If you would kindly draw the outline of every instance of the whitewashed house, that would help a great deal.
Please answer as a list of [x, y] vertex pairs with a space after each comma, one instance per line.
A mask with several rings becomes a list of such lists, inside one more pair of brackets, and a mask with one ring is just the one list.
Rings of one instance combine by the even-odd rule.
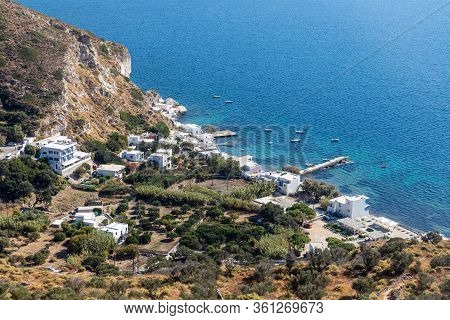
[[101, 165], [97, 168], [97, 172], [98, 176], [105, 176], [118, 178], [122, 178], [123, 174], [124, 171], [126, 167], [122, 165], [110, 164], [103, 164], [105, 165]]
[[96, 219], [95, 213], [92, 211], [88, 211], [90, 212], [77, 212], [74, 217], [75, 221], [76, 222], [80, 222], [88, 226], [97, 227]]
[[165, 169], [169, 170], [172, 169], [172, 149], [158, 149], [155, 153], [151, 154], [148, 160], [152, 162], [161, 169]]
[[201, 134], [202, 132], [201, 128], [199, 125], [193, 124], [182, 124], [181, 126], [182, 130], [194, 136], [197, 136]]
[[117, 242], [119, 242], [125, 238], [128, 233], [128, 224], [122, 223], [114, 222], [100, 229], [103, 231], [108, 233], [112, 235]]
[[197, 137], [199, 147], [205, 151], [218, 149], [214, 139], [213, 135], [209, 133], [202, 133], [196, 136], [196, 139]]
[[245, 155], [247, 156], [235, 157], [234, 156], [234, 160], [238, 161], [241, 169], [241, 175], [246, 178], [253, 178], [258, 176], [262, 171], [262, 166], [254, 161], [253, 162], [253, 157], [249, 155]]
[[352, 219], [356, 219], [364, 217], [369, 215], [369, 206], [365, 201], [370, 198], [363, 195], [355, 196], [350, 196], [344, 195], [330, 200], [328, 205], [327, 212], [351, 218]]
[[270, 181], [270, 180], [275, 181], [276, 185], [276, 190], [280, 193], [286, 195], [294, 194], [298, 192], [301, 185], [302, 184], [300, 175], [296, 175], [288, 172], [280, 171], [275, 171], [271, 172], [264, 172], [259, 175], [259, 178], [263, 180]]
[[141, 143], [152, 143], [157, 139], [157, 135], [154, 133], [153, 133], [146, 132], [140, 135], [130, 135], [127, 137], [128, 145], [131, 146], [137, 147]]
[[123, 150], [119, 155], [121, 158], [126, 160], [130, 162], [141, 162], [145, 160], [144, 157], [144, 152], [136, 150]]
[[39, 153], [39, 158], [46, 158], [54, 171], [65, 176], [70, 174], [81, 165], [91, 160], [89, 153], [82, 152], [77, 150], [77, 143], [64, 136], [59, 136], [39, 142], [41, 146]]

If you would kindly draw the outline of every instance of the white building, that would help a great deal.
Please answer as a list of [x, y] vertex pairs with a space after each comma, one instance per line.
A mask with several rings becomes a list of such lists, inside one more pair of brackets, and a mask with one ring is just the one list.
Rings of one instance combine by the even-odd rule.
[[155, 153], [151, 154], [148, 160], [152, 162], [161, 169], [165, 169], [169, 170], [172, 169], [172, 150], [170, 149], [158, 149]]
[[121, 241], [128, 233], [128, 224], [122, 223], [114, 222], [102, 228], [101, 229], [101, 230], [111, 234], [117, 242]]
[[355, 196], [350, 196], [344, 195], [330, 200], [328, 205], [327, 212], [337, 214], [354, 219], [362, 218], [369, 215], [369, 205], [366, 203], [367, 197], [363, 195]]
[[106, 165], [101, 165], [97, 168], [97, 172], [99, 176], [106, 176], [118, 178], [122, 178], [123, 174], [124, 171], [126, 167], [122, 165], [110, 164], [104, 164]]
[[81, 222], [86, 225], [90, 226], [95, 227], [97, 226], [95, 213], [92, 211], [88, 212], [77, 212], [74, 217], [75, 221], [77, 222]]
[[206, 151], [210, 150], [214, 150], [217, 149], [217, 146], [214, 139], [213, 135], [209, 133], [202, 133], [196, 136], [197, 140], [198, 138], [198, 143], [199, 147]]
[[302, 183], [301, 180], [300, 175], [296, 175], [288, 172], [280, 171], [275, 171], [271, 172], [264, 172], [259, 175], [259, 178], [263, 180], [270, 181], [270, 180], [275, 181], [277, 191], [282, 194], [287, 195], [294, 194], [298, 192], [300, 187]]
[[125, 159], [130, 162], [140, 162], [144, 161], [144, 152], [136, 150], [124, 150], [118, 155], [123, 159]]
[[245, 155], [247, 156], [235, 157], [234, 156], [234, 160], [238, 161], [241, 169], [241, 175], [246, 178], [250, 178], [258, 176], [262, 171], [262, 166], [254, 161], [253, 162], [253, 157], [249, 155]]
[[68, 175], [70, 174], [83, 163], [90, 161], [90, 154], [78, 151], [76, 147], [77, 143], [64, 136], [59, 136], [51, 139], [47, 139], [39, 142], [42, 146], [39, 153], [39, 158], [46, 158], [53, 169], [56, 172], [63, 175]]
[[192, 135], [196, 136], [201, 134], [202, 132], [201, 128], [199, 125], [193, 124], [182, 124], [181, 126], [183, 130], [184, 131]]
[[127, 137], [128, 143], [131, 146], [137, 146], [141, 143], [151, 143], [155, 141], [157, 136], [153, 133], [144, 133], [140, 135], [130, 135]]

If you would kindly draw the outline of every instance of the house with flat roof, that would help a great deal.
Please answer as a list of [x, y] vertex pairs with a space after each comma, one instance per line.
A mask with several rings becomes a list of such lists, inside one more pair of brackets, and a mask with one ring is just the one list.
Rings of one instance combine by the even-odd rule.
[[112, 235], [117, 242], [124, 240], [124, 239], [128, 233], [128, 224], [122, 223], [114, 222], [110, 224], [109, 224], [104, 227], [101, 228], [101, 230], [108, 233]]
[[202, 130], [200, 126], [195, 124], [182, 124], [181, 126], [182, 130], [194, 136], [200, 135], [202, 132]]
[[153, 163], [159, 168], [161, 169], [165, 169], [169, 170], [172, 169], [172, 149], [158, 149], [155, 153], [151, 154], [148, 160]]
[[95, 213], [91, 211], [92, 212], [77, 212], [74, 217], [75, 222], [81, 222], [86, 225], [89, 226], [95, 227], [97, 226]]
[[39, 153], [39, 158], [45, 158], [54, 171], [64, 176], [71, 174], [76, 169], [83, 164], [91, 160], [90, 155], [86, 153], [76, 150], [77, 143], [64, 136], [58, 136], [37, 142], [41, 147]]
[[262, 171], [262, 166], [254, 161], [253, 162], [253, 157], [249, 155], [244, 155], [246, 156], [237, 157], [233, 157], [234, 160], [239, 162], [239, 165], [241, 169], [241, 175], [245, 178], [253, 178], [260, 174]]
[[258, 177], [259, 179], [269, 181], [274, 181], [276, 184], [276, 190], [283, 195], [287, 195], [294, 194], [298, 192], [302, 183], [300, 175], [298, 175], [283, 171], [274, 171], [270, 172], [262, 172]]
[[370, 198], [363, 195], [355, 196], [350, 196], [344, 195], [330, 200], [327, 208], [327, 212], [355, 219], [361, 218], [369, 215], [369, 206], [365, 201]]
[[141, 162], [145, 160], [144, 157], [144, 152], [137, 150], [123, 150], [119, 155], [121, 158], [126, 160], [130, 162]]
[[126, 167], [122, 165], [110, 164], [103, 164], [105, 165], [101, 165], [97, 168], [97, 172], [98, 176], [105, 176], [118, 178], [122, 178], [124, 172]]

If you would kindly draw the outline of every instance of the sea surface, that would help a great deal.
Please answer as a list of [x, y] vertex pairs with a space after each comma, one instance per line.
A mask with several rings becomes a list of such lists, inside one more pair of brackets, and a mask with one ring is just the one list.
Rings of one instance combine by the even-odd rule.
[[[131, 52], [133, 67], [131, 78], [144, 89], [154, 88], [164, 96], [171, 96], [190, 110], [182, 121], [239, 130], [239, 138], [226, 140], [236, 144], [232, 147], [222, 146], [223, 151], [235, 154], [251, 154], [267, 168], [277, 168], [287, 164], [302, 166], [345, 154], [355, 163], [319, 173], [315, 177], [336, 184], [343, 193], [369, 195], [372, 212], [385, 216], [420, 230], [437, 229], [450, 237], [450, 5], [443, 7], [447, 0], [214, 0], [19, 0], [23, 4], [82, 28], [87, 29], [104, 38], [125, 44]], [[289, 142], [297, 135], [301, 142]], [[305, 134], [296, 134], [294, 130], [304, 130]], [[339, 143], [332, 143], [331, 138], [339, 138]], [[224, 103], [228, 98], [232, 104]]]

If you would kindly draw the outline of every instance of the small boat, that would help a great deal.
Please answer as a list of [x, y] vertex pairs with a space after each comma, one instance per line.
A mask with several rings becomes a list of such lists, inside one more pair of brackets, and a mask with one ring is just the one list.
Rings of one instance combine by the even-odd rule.
[[269, 141], [268, 144], [270, 144], [270, 145], [274, 143], [271, 141]]
[[300, 130], [295, 130], [295, 133], [300, 134], [304, 134], [304, 131]]
[[333, 143], [339, 142], [339, 139], [338, 138], [335, 138], [331, 139], [331, 142], [335, 142]]
[[322, 161], [326, 162], [331, 160], [327, 158], [323, 158]]
[[230, 104], [234, 102], [231, 100], [225, 100], [226, 105], [227, 104]]
[[384, 161], [383, 163], [381, 163], [380, 167], [384, 169], [385, 167], [386, 169], [387, 165]]
[[213, 98], [216, 99], [221, 98], [221, 96], [217, 95], [213, 95]]
[[266, 132], [272, 132], [273, 130], [274, 129], [266, 128], [263, 130]]
[[307, 167], [311, 167], [315, 165], [311, 163], [310, 163], [305, 163], [306, 168]]
[[302, 140], [298, 139], [292, 139], [289, 141], [294, 142], [299, 142]]

